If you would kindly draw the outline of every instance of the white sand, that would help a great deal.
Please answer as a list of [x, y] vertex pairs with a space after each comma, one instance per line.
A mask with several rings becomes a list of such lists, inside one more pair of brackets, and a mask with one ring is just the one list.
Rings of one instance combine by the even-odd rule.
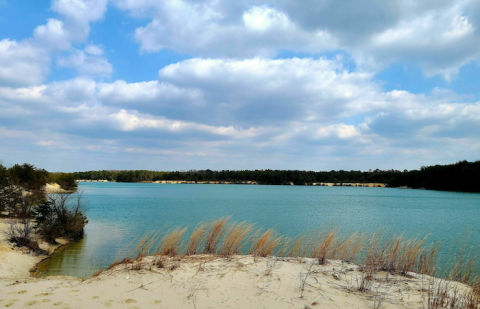
[[[423, 291], [431, 277], [414, 275], [410, 278], [382, 273], [377, 273], [369, 291], [363, 292], [358, 290], [362, 275], [357, 266], [332, 260], [327, 266], [320, 266], [312, 259], [260, 258], [256, 260], [251, 256], [237, 256], [227, 259], [223, 257], [201, 256], [178, 258], [163, 258], [163, 267], [157, 267], [158, 257], [148, 257], [144, 259], [140, 270], [132, 270], [132, 265], [122, 264], [95, 277], [85, 280], [69, 277], [32, 278], [28, 274], [28, 270], [39, 258], [11, 249], [2, 238], [0, 255], [0, 307], [20, 308], [199, 308], [374, 308], [375, 303], [383, 302], [382, 308], [422, 308]], [[453, 283], [465, 290], [464, 285]]]
[[24, 277], [30, 277], [30, 269], [34, 268], [37, 263], [44, 259], [57, 248], [64, 244], [68, 243], [68, 241], [63, 239], [56, 239], [60, 243], [57, 245], [51, 245], [45, 242], [39, 242], [40, 248], [44, 250], [46, 254], [35, 254], [24, 248], [17, 248], [7, 242], [5, 232], [8, 228], [7, 220], [3, 219], [0, 219], [0, 278], [15, 277], [13, 278]]
[[47, 183], [44, 189], [45, 193], [49, 194], [62, 193], [72, 192], [73, 191], [64, 190], [59, 184], [55, 183]]

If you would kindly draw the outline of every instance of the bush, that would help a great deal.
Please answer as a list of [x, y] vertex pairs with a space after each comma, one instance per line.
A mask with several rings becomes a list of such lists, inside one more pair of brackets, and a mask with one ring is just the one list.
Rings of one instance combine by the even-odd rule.
[[78, 185], [73, 174], [69, 173], [50, 173], [49, 176], [49, 181], [52, 183], [56, 183], [60, 185], [63, 189], [68, 190], [76, 190], [78, 186]]
[[5, 231], [8, 241], [15, 244], [20, 247], [26, 247], [32, 251], [39, 251], [41, 250], [38, 243], [34, 238], [34, 229], [33, 225], [29, 219], [23, 219], [19, 221], [14, 221], [16, 220], [11, 219], [9, 223], [9, 228]]
[[35, 219], [37, 232], [49, 242], [54, 242], [55, 238], [60, 237], [65, 237], [75, 239], [80, 239], [83, 235], [84, 228], [88, 221], [85, 215], [86, 206], [86, 202], [83, 201], [82, 194], [78, 193], [74, 195], [71, 193], [62, 193], [60, 194], [50, 195], [35, 208], [33, 215]]

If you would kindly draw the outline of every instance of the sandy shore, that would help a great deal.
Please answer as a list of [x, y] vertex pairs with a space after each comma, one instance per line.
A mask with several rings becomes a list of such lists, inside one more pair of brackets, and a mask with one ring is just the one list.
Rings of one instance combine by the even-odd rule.
[[[146, 257], [139, 262], [125, 263], [85, 280], [71, 277], [57, 277], [37, 278], [31, 277], [28, 271], [46, 255], [34, 255], [22, 250], [13, 248], [5, 239], [5, 235], [0, 232], [0, 307], [19, 308], [190, 308], [198, 309], [203, 308], [426, 308], [427, 288], [434, 278], [411, 273], [408, 277], [381, 272], [377, 273], [365, 281], [365, 274], [359, 271], [359, 266], [339, 261], [329, 261], [327, 265], [319, 265], [317, 260], [305, 258], [280, 258], [272, 257], [256, 259], [252, 256], [234, 256], [229, 258], [209, 255], [201, 255], [186, 257]], [[450, 282], [450, 288], [457, 286], [461, 291], [467, 291], [468, 287], [460, 283]], [[0, 230], [5, 230], [7, 226], [4, 222], [0, 224]], [[367, 288], [361, 290], [362, 282], [367, 282]], [[442, 281], [435, 279], [437, 283]]]
[[36, 266], [41, 261], [46, 258], [60, 246], [67, 243], [69, 241], [58, 239], [59, 245], [51, 245], [45, 242], [39, 242], [40, 248], [45, 251], [43, 254], [39, 253], [32, 253], [28, 250], [24, 248], [18, 248], [7, 242], [5, 232], [8, 228], [7, 220], [3, 219], [0, 219], [0, 278], [16, 277], [30, 277], [30, 270]]
[[294, 259], [262, 258], [255, 260], [250, 256], [237, 256], [229, 259], [207, 256], [197, 256], [183, 259], [164, 259], [162, 268], [155, 265], [155, 258], [145, 258], [143, 268], [139, 270], [131, 270], [131, 266], [120, 265], [95, 277], [85, 280], [68, 277], [52, 277], [41, 279], [24, 277], [12, 278], [0, 277], [0, 306], [15, 308], [50, 308], [54, 306], [61, 308], [254, 308], [373, 308], [380, 303], [382, 308], [421, 308], [428, 277], [416, 277], [409, 278], [379, 273], [368, 291], [362, 292], [357, 289], [362, 277], [357, 266], [334, 261], [325, 266], [320, 266], [310, 259]]
[[66, 193], [72, 193], [76, 191], [74, 190], [66, 190], [62, 188], [61, 187], [59, 184], [55, 183], [48, 183], [45, 185], [44, 192], [47, 194]]

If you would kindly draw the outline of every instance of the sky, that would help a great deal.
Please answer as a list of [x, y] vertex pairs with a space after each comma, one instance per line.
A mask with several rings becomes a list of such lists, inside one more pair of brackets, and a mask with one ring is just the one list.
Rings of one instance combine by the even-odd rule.
[[0, 160], [5, 165], [28, 162], [47, 170], [64, 172], [111, 169], [187, 170], [194, 169], [277, 169], [322, 170], [416, 169], [422, 166], [480, 160], [480, 1], [476, 0], [301, 0], [236, 0], [0, 0]]

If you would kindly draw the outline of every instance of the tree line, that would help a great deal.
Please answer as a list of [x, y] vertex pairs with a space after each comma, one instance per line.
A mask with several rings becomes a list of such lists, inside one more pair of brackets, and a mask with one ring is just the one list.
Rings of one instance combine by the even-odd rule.
[[172, 172], [141, 170], [124, 171], [116, 170], [110, 170], [79, 172], [73, 173], [73, 177], [78, 180], [104, 180], [120, 182], [133, 182], [172, 180], [193, 181], [197, 182], [206, 181], [216, 181], [238, 183], [249, 181], [254, 181], [259, 184], [270, 185], [309, 185], [322, 182], [333, 183], [384, 183], [391, 187], [398, 187], [421, 188], [436, 190], [470, 192], [480, 192], [480, 161], [471, 162], [461, 161], [454, 164], [422, 167], [418, 170], [393, 170], [346, 171], [342, 170], [336, 171], [325, 171], [275, 170], [223, 170], [219, 171], [205, 170], [176, 171]]

